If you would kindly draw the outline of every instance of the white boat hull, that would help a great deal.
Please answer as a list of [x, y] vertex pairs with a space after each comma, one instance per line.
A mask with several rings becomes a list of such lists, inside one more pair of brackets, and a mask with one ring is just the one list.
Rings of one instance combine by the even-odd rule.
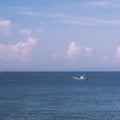
[[79, 77], [72, 77], [72, 79], [77, 80], [85, 80], [89, 79], [85, 76], [81, 76]]

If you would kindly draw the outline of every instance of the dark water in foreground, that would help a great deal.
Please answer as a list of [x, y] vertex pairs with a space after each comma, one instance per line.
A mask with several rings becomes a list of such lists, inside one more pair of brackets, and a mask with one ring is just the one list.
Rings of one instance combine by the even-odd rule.
[[83, 81], [76, 81], [71, 79], [72, 76], [84, 74], [77, 72], [1, 72], [0, 75], [0, 120], [120, 120], [120, 72], [88, 72], [84, 73], [89, 77], [89, 80]]

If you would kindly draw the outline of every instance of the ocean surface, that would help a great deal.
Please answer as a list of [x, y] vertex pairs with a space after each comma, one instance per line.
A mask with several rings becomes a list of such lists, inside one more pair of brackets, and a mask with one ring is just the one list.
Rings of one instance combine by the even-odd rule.
[[[0, 72], [0, 120], [120, 120], [120, 72]], [[72, 80], [72, 76], [82, 75], [81, 74], [87, 75], [89, 79], [84, 81]]]

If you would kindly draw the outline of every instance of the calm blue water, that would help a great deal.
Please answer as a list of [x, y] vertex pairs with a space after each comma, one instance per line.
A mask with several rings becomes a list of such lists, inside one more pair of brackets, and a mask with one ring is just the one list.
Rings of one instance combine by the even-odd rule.
[[[0, 72], [0, 120], [120, 120], [120, 72], [80, 72], [24, 72]], [[89, 78], [89, 80], [83, 81], [76, 81], [71, 79], [72, 76], [79, 75], [85, 73]]]

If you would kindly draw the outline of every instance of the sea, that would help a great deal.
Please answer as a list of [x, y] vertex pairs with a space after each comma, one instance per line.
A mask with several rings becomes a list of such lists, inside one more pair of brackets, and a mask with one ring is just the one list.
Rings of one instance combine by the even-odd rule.
[[[120, 120], [120, 72], [0, 72], [0, 120]], [[87, 75], [88, 80], [78, 81], [80, 80], [73, 80], [72, 77], [81, 75], [83, 74]]]

